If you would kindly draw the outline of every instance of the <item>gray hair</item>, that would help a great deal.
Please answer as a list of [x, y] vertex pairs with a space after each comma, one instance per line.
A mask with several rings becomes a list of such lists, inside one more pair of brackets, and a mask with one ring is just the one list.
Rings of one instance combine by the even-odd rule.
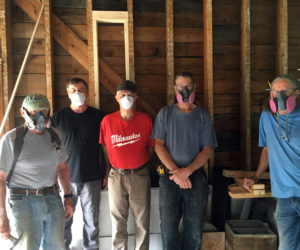
[[283, 80], [289, 82], [294, 90], [297, 90], [298, 88], [297, 82], [296, 81], [292, 76], [288, 75], [282, 75], [277, 77], [272, 81], [271, 85], [271, 89], [272, 88], [275, 82]]

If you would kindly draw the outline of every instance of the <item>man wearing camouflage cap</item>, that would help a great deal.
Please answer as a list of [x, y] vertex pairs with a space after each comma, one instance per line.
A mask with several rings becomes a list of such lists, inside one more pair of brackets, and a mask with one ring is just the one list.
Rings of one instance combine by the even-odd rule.
[[[38, 94], [34, 94], [26, 97], [23, 102], [20, 112], [25, 121], [24, 125], [16, 128], [6, 133], [0, 140], [0, 233], [3, 238], [14, 241], [15, 249], [48, 249], [64, 249], [64, 238], [63, 236], [65, 219], [69, 220], [73, 213], [73, 206], [70, 191], [70, 177], [68, 167], [66, 163], [67, 157], [64, 147], [61, 141], [57, 130], [50, 128], [49, 119], [49, 114], [50, 106], [46, 97]], [[57, 182], [59, 182], [64, 194], [64, 205], [60, 197]]]

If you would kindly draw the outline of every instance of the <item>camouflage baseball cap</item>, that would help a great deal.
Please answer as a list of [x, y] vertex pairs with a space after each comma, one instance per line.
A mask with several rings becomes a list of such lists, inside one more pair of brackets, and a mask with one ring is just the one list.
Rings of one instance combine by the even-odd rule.
[[48, 100], [46, 96], [39, 94], [33, 94], [26, 96], [23, 102], [22, 107], [29, 111], [33, 111], [37, 109], [50, 109], [50, 105]]

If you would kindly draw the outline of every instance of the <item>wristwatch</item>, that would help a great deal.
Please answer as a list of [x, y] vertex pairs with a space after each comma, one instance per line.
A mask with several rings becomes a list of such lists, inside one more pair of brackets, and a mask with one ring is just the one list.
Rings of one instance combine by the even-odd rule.
[[72, 198], [73, 197], [72, 193], [68, 193], [70, 194], [65, 194], [64, 197], [64, 199], [68, 198]]

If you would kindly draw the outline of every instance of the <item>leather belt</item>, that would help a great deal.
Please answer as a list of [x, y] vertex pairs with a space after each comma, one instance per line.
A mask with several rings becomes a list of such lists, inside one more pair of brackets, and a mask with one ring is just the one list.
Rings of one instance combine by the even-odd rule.
[[124, 169], [116, 168], [112, 166], [112, 168], [113, 170], [121, 175], [128, 175], [139, 171], [147, 167], [147, 163], [145, 163], [145, 164], [139, 167], [132, 169]]
[[11, 194], [17, 194], [30, 195], [43, 196], [45, 195], [54, 193], [58, 191], [58, 189], [56, 185], [53, 186], [45, 188], [36, 189], [32, 189], [14, 188], [8, 188], [8, 192]]

